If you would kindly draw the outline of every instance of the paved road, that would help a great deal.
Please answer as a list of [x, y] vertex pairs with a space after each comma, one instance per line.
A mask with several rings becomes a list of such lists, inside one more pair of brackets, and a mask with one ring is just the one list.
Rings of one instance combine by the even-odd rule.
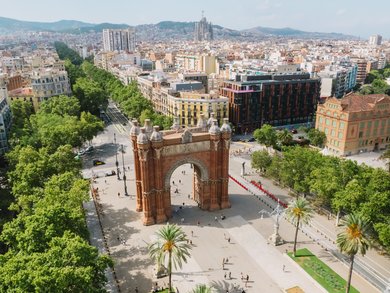
[[[369, 250], [365, 257], [360, 256], [356, 256], [354, 270], [360, 274], [381, 291], [383, 291], [387, 288], [389, 288], [390, 272], [390, 260], [384, 256], [380, 255], [377, 250]], [[305, 226], [301, 229], [303, 233], [307, 234], [310, 238], [316, 241], [321, 247], [326, 249], [339, 260], [349, 266], [349, 259], [344, 255], [340, 253], [335, 243], [336, 238], [338, 231], [334, 225], [334, 221], [329, 220], [328, 216], [316, 214], [311, 222], [309, 226]], [[262, 198], [265, 202], [273, 207], [276, 207], [276, 203], [267, 197], [250, 183], [250, 180], [258, 181], [260, 179], [265, 189], [271, 191], [271, 193], [278, 196], [282, 201], [287, 202], [289, 199], [288, 192], [276, 186], [269, 180], [258, 175], [246, 176], [246, 178], [242, 178], [238, 173], [233, 171], [236, 177], [235, 178], [250, 189], [252, 193]], [[239, 157], [233, 157], [232, 161], [246, 162], [246, 166], [250, 173], [254, 174], [253, 170], [250, 169], [250, 160]]]
[[[185, 292], [197, 283], [210, 282], [221, 292], [227, 288], [234, 292], [234, 288], [246, 286], [240, 279], [241, 272], [249, 275], [253, 283], [248, 283], [247, 292], [278, 292], [290, 285], [289, 281], [299, 285], [299, 279], [303, 280], [308, 277], [282, 254], [292, 248], [293, 230], [291, 225], [282, 219], [280, 233], [287, 243], [275, 248], [268, 245], [266, 240], [273, 231], [273, 221], [268, 217], [260, 218], [258, 211], [269, 208], [251, 194], [244, 190], [235, 183], [229, 181], [229, 193], [233, 208], [222, 212], [228, 217], [226, 221], [214, 221], [214, 216], [220, 217], [221, 212], [206, 212], [199, 210], [187, 196], [192, 186], [192, 174], [189, 166], [182, 165], [172, 175], [180, 194], [172, 194], [173, 208], [180, 210], [170, 221], [182, 225], [188, 236], [194, 232], [192, 257], [183, 269], [175, 271], [173, 279], [180, 292]], [[112, 176], [97, 178], [94, 184], [100, 191], [100, 200], [103, 210], [102, 222], [110, 252], [116, 262], [115, 267], [122, 292], [133, 292], [136, 285], [143, 292], [147, 292], [157, 280], [161, 286], [167, 279], [155, 280], [154, 273], [154, 265], [148, 256], [147, 245], [154, 238], [153, 234], [161, 225], [146, 227], [142, 226], [140, 213], [135, 212], [135, 203], [134, 196], [123, 197], [124, 182]], [[104, 175], [107, 170], [115, 169], [115, 156], [118, 146], [113, 143], [113, 137], [116, 132], [117, 145], [124, 144], [125, 149], [124, 158], [129, 194], [135, 195], [134, 176], [132, 168], [133, 162], [132, 153], [127, 132], [121, 130], [120, 123], [113, 121], [93, 142], [96, 151], [84, 158], [85, 166], [84, 175], [91, 175], [90, 168], [96, 174]], [[341, 275], [346, 277], [348, 269], [306, 235], [299, 234], [299, 246], [308, 248]], [[357, 275], [353, 276], [353, 285], [362, 292], [376, 292], [374, 288]], [[276, 255], [275, 270], [263, 266], [268, 265], [271, 261], [258, 262], [265, 257], [256, 254], [260, 251], [272, 255]], [[232, 174], [240, 172], [241, 158], [231, 159], [230, 170]], [[102, 166], [92, 167], [91, 162], [92, 158], [100, 158], [107, 163]], [[282, 270], [281, 263], [285, 264], [290, 271], [301, 276], [297, 280]], [[251, 146], [243, 143], [232, 143], [232, 150]], [[222, 258], [229, 258], [229, 263], [223, 271], [221, 266]], [[232, 279], [224, 279], [224, 272], [231, 272]], [[302, 286], [315, 286], [309, 278]], [[232, 244], [227, 243], [226, 235], [231, 235]], [[306, 292], [322, 292], [317, 287]], [[255, 245], [250, 247], [247, 239], [251, 239]], [[271, 183], [265, 182], [266, 187], [271, 189]], [[181, 175], [181, 170], [186, 170], [186, 175]], [[185, 209], [177, 209], [184, 203]], [[195, 225], [197, 221], [201, 222], [200, 226]], [[117, 159], [122, 164], [121, 156]], [[285, 200], [287, 195], [281, 194]]]

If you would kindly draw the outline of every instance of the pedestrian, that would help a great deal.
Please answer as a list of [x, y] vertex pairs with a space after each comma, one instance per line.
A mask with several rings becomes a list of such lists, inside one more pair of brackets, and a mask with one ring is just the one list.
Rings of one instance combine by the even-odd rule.
[[243, 273], [241, 271], [240, 276], [241, 274], [241, 280], [243, 280]]
[[223, 258], [223, 263], [222, 261], [223, 265], [225, 262], [225, 258]]
[[229, 272], [229, 279], [231, 279], [231, 272]]
[[118, 192], [118, 197], [120, 197], [120, 192]]
[[200, 221], [198, 219], [197, 224], [197, 226], [200, 226]]
[[179, 180], [180, 185], [181, 184], [181, 180]]
[[226, 272], [225, 271], [224, 278], [225, 280], [227, 276]]
[[229, 259], [227, 257], [225, 263], [227, 264], [229, 261]]
[[139, 293], [138, 287], [135, 288], [135, 293]]
[[285, 272], [285, 265], [283, 265], [283, 272]]
[[246, 275], [246, 280], [248, 283], [249, 279], [249, 275]]
[[228, 239], [228, 243], [230, 243], [230, 236]]
[[193, 244], [191, 239], [190, 241], [190, 245], [192, 245]]
[[190, 194], [188, 194], [188, 199], [190, 199]]
[[217, 217], [216, 215], [214, 219], [215, 219], [215, 220], [216, 222], [218, 218]]
[[191, 231], [191, 235], [193, 238], [193, 231]]
[[172, 184], [175, 185], [175, 183], [176, 182], [172, 181]]
[[185, 204], [185, 203], [183, 202], [182, 204], [184, 208]]

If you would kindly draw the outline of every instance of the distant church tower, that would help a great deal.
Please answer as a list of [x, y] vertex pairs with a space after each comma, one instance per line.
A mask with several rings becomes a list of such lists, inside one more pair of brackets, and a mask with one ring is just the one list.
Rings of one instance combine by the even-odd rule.
[[202, 17], [200, 21], [195, 23], [194, 37], [194, 41], [210, 41], [214, 39], [213, 33], [213, 29], [212, 24], [210, 21], [208, 24], [206, 17], [204, 17], [204, 11], [202, 11]]

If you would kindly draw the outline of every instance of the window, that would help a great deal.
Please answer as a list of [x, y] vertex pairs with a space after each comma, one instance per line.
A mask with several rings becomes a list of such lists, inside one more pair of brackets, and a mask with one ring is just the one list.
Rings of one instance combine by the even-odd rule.
[[363, 129], [365, 126], [365, 122], [360, 122], [360, 129]]
[[319, 123], [323, 123], [323, 117], [319, 117]]
[[359, 138], [362, 138], [363, 136], [363, 131], [360, 131], [359, 134]]
[[337, 126], [337, 121], [333, 120], [332, 122], [332, 126], [335, 127]]
[[343, 135], [343, 133], [342, 132], [338, 132], [338, 138], [341, 139], [342, 139]]
[[340, 127], [338, 128], [343, 129], [344, 129], [345, 123], [344, 122], [340, 122]]
[[324, 131], [325, 134], [328, 134], [328, 128], [325, 128]]
[[331, 132], [331, 136], [335, 136], [335, 130], [332, 129]]
[[325, 119], [326, 125], [330, 125], [330, 120], [327, 118]]

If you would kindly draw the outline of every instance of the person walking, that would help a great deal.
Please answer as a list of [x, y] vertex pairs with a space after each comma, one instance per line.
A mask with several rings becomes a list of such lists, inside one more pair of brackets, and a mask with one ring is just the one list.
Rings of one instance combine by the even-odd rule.
[[225, 271], [224, 275], [224, 279], [226, 279], [227, 275]]
[[120, 192], [118, 192], [118, 197], [120, 197]]
[[135, 293], [139, 293], [138, 287], [135, 288]]
[[231, 272], [229, 272], [229, 278], [231, 281]]
[[248, 283], [249, 279], [249, 275], [246, 275], [246, 280]]
[[283, 272], [285, 272], [285, 265], [283, 265]]

